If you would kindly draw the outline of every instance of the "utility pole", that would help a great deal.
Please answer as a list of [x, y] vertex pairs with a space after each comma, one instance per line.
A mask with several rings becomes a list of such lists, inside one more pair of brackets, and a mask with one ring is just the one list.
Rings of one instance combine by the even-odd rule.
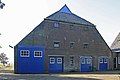
[[1, 0], [0, 1], [0, 9], [4, 9], [2, 8], [6, 5], [2, 2], [1, 1]]

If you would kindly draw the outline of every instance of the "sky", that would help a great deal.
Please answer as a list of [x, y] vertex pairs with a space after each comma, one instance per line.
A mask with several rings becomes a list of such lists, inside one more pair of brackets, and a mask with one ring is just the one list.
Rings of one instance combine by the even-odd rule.
[[1, 44], [2, 48], [0, 48], [0, 53], [4, 52], [8, 56], [10, 63], [13, 63], [14, 59], [14, 49], [9, 47], [9, 45], [14, 46], [31, 31], [39, 24], [48, 16], [53, 13], [57, 11], [63, 6], [66, 4], [68, 6], [72, 13], [73, 13], [89, 21], [94, 24], [108, 45], [111, 46], [112, 43], [120, 31], [120, 0], [1, 0], [4, 4], [5, 2], [5, 7], [2, 9], [0, 9], [0, 34], [1, 32], [0, 39], [0, 46]]

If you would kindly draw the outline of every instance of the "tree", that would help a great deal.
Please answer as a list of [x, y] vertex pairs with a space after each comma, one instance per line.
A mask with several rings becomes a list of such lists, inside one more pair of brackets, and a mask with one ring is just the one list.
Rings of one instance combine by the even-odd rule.
[[6, 5], [2, 2], [1, 1], [1, 0], [0, 1], [0, 9], [4, 9], [2, 8]]
[[5, 53], [1, 53], [0, 56], [0, 63], [4, 64], [2, 65], [5, 66], [5, 64], [9, 63], [8, 62], [8, 58]]

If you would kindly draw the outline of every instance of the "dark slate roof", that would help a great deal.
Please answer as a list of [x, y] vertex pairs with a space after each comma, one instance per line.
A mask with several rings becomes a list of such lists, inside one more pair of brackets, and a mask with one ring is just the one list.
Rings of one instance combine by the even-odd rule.
[[72, 13], [69, 8], [65, 5], [60, 9], [60, 10], [47, 17], [46, 19], [54, 20], [68, 22], [81, 24], [94, 26], [95, 25], [86, 20]]
[[120, 49], [120, 32], [114, 41], [111, 46], [111, 49]]

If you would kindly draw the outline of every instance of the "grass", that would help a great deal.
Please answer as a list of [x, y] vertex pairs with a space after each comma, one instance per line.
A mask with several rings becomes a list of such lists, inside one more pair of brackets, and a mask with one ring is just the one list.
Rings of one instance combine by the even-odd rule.
[[0, 71], [12, 71], [13, 69], [13, 65], [11, 64], [7, 64], [6, 66], [2, 66], [4, 65], [0, 63]]

